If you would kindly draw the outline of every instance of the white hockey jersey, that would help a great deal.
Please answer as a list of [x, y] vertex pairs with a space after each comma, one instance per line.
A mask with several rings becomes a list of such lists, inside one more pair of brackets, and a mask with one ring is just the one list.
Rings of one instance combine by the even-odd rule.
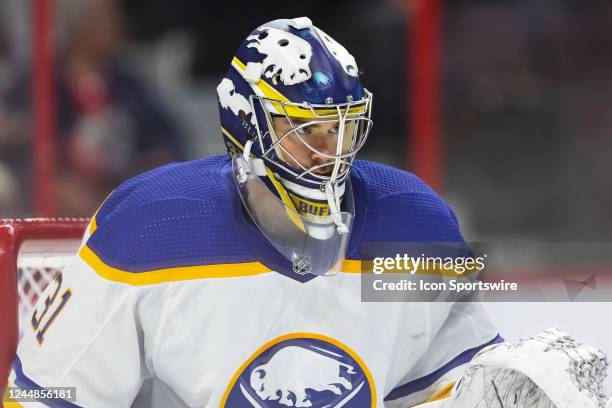
[[9, 380], [11, 386], [38, 389], [53, 387], [76, 387], [76, 401], [42, 400], [37, 403], [9, 403], [5, 406], [96, 407], [130, 407], [145, 384], [155, 384], [164, 407], [284, 408], [289, 407], [404, 408], [442, 396], [470, 359], [482, 347], [502, 340], [479, 303], [361, 302], [360, 247], [364, 242], [421, 242], [462, 240], [454, 215], [442, 200], [412, 174], [373, 163], [356, 161], [351, 179], [356, 206], [355, 223], [342, 273], [332, 276], [299, 275], [292, 272], [242, 211], [231, 177], [229, 159], [218, 157], [162, 167], [124, 183], [104, 203], [91, 222], [77, 257], [44, 292], [18, 349]]

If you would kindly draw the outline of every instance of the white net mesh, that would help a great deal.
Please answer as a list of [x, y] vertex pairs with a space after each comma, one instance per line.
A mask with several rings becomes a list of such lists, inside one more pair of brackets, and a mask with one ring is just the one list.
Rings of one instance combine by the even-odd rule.
[[22, 338], [23, 331], [31, 318], [34, 307], [43, 292], [58, 272], [64, 268], [74, 257], [81, 240], [71, 239], [55, 239], [53, 240], [37, 240], [27, 241], [22, 244], [17, 259], [17, 277], [19, 325], [19, 338]]

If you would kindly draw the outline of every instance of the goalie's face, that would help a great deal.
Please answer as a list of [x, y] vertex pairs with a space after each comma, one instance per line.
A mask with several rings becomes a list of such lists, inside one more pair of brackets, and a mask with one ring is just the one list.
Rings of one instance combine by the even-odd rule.
[[[342, 127], [339, 120], [315, 120], [283, 116], [274, 116], [272, 119], [275, 135], [279, 145], [276, 150], [279, 157], [292, 167], [305, 170], [310, 169], [312, 173], [322, 176], [330, 176], [333, 170], [336, 158], [343, 156], [350, 152], [351, 148], [355, 143], [355, 121], [346, 121]], [[338, 171], [342, 172], [346, 170], [346, 164], [342, 163]]]

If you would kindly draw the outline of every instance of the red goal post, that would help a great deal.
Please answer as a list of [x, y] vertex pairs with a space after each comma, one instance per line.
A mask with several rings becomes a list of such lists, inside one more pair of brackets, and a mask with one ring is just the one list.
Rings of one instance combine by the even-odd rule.
[[[56, 263], [45, 264], [45, 260], [50, 260], [60, 245], [58, 243], [70, 240], [77, 243], [82, 236], [88, 223], [88, 219], [80, 218], [31, 218], [27, 219], [0, 219], [0, 323], [2, 327], [0, 331], [0, 389], [3, 389], [6, 384], [16, 349], [19, 335], [19, 304], [26, 306], [25, 310], [29, 311], [46, 285], [61, 266]], [[46, 243], [43, 245], [31, 246], [30, 252], [39, 264], [35, 267], [19, 268], [18, 263], [21, 251], [26, 247], [29, 242]], [[25, 275], [35, 271], [31, 277]], [[62, 250], [67, 251], [65, 245]]]

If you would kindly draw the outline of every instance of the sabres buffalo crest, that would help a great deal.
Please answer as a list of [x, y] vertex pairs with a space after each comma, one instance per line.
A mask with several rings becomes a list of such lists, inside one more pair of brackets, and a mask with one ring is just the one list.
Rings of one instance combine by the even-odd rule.
[[302, 334], [283, 336], [269, 343], [252, 356], [241, 368], [240, 372], [229, 385], [221, 404], [223, 408], [280, 408], [293, 407], [330, 408], [337, 407], [354, 408], [375, 407], [375, 392], [370, 373], [359, 357], [347, 347], [333, 339], [318, 335]]

